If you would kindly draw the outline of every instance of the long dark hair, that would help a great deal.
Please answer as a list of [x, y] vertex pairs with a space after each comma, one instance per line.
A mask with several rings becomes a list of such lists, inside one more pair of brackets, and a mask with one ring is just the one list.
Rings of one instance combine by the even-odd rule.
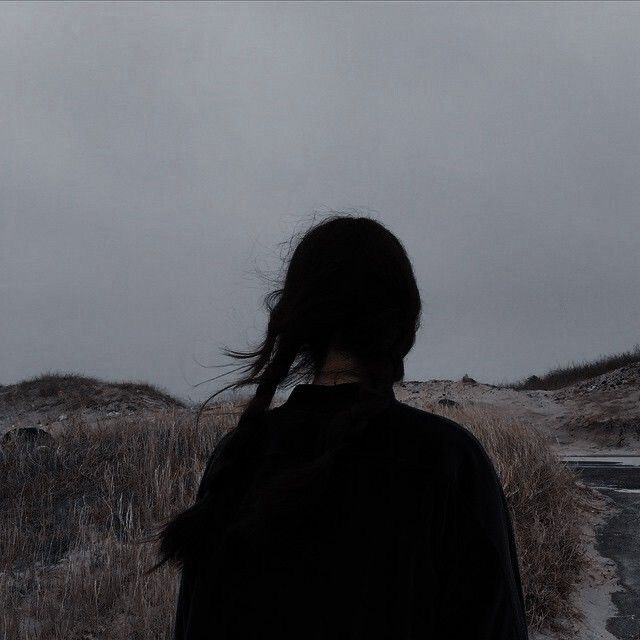
[[401, 242], [381, 223], [368, 217], [335, 213], [308, 228], [296, 244], [286, 267], [284, 282], [265, 296], [265, 302], [269, 315], [266, 334], [257, 349], [242, 352], [225, 348], [226, 356], [249, 361], [244, 367], [245, 375], [207, 399], [201, 409], [216, 395], [227, 389], [257, 384], [255, 393], [244, 409], [235, 428], [220, 441], [206, 465], [194, 504], [164, 524], [160, 533], [160, 559], [151, 571], [168, 562], [183, 564], [191, 558], [213, 553], [233, 524], [258, 460], [263, 442], [264, 426], [275, 391], [296, 381], [307, 380], [321, 368], [330, 349], [349, 354], [357, 363], [358, 397], [350, 408], [333, 416], [332, 433], [338, 435], [323, 455], [309, 462], [284, 471], [254, 492], [254, 505], [243, 519], [235, 519], [235, 527], [246, 526], [255, 532], [267, 518], [277, 517], [278, 509], [287, 504], [287, 512], [312, 513], [342, 454], [361, 437], [372, 416], [384, 408], [389, 398], [389, 387], [404, 376], [404, 358], [413, 346], [420, 323], [421, 301], [411, 263]]

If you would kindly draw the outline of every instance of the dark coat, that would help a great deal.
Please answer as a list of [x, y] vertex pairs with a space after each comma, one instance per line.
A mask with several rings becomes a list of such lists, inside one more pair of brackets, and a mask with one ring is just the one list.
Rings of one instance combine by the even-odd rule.
[[[392, 391], [389, 405], [372, 419], [364, 438], [336, 471], [332, 490], [311, 529], [303, 527], [298, 513], [281, 522], [258, 540], [231, 538], [222, 553], [224, 561], [213, 569], [204, 561], [182, 567], [174, 640], [290, 640], [446, 640], [528, 640], [522, 588], [510, 515], [495, 468], [477, 438], [456, 422], [396, 401]], [[332, 386], [305, 384], [296, 386], [285, 403], [267, 412], [269, 441], [256, 482], [287, 461], [320, 454], [323, 444], [323, 428], [332, 412], [354, 400], [358, 383], [345, 383]], [[223, 449], [219, 443], [209, 462], [208, 469]]]

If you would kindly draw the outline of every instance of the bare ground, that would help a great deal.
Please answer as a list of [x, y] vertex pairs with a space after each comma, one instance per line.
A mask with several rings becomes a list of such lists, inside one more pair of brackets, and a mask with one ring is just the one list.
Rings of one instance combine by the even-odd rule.
[[558, 390], [516, 390], [509, 387], [485, 384], [472, 381], [432, 380], [424, 382], [403, 382], [397, 384], [396, 395], [399, 400], [418, 406], [441, 404], [452, 401], [463, 406], [472, 405], [491, 407], [511, 416], [517, 421], [531, 425], [547, 437], [558, 455], [587, 454], [605, 450], [609, 453], [623, 453], [640, 452], [640, 363], [632, 363], [596, 377]]

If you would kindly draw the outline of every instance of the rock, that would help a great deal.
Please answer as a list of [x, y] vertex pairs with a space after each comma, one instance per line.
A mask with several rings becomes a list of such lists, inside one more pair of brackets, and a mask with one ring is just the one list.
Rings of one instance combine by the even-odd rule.
[[19, 427], [7, 431], [2, 437], [1, 444], [4, 446], [15, 443], [33, 445], [49, 445], [53, 444], [54, 440], [53, 436], [45, 430], [35, 427]]
[[438, 400], [438, 404], [449, 407], [455, 407], [459, 406], [459, 403], [451, 399], [447, 398], [442, 398]]

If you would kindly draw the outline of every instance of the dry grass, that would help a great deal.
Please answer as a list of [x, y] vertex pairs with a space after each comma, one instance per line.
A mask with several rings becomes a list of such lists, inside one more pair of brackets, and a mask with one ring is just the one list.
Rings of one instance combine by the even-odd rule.
[[140, 574], [154, 562], [153, 546], [139, 543], [155, 522], [190, 504], [207, 457], [225, 430], [231, 427], [230, 419], [202, 420], [196, 433], [192, 413], [176, 410], [154, 414], [143, 421], [121, 419], [106, 427], [90, 430], [78, 420], [69, 425], [57, 441], [56, 449], [26, 449], [20, 445], [4, 449], [4, 461], [0, 468], [0, 603], [0, 638], [37, 640], [167, 638], [176, 592], [175, 572], [165, 568], [145, 578]]
[[[125, 640], [170, 639], [178, 576], [168, 567], [146, 577], [141, 574], [155, 561], [153, 546], [139, 543], [158, 521], [190, 504], [208, 454], [233, 423], [234, 416], [205, 416], [196, 432], [192, 413], [177, 409], [151, 415], [144, 420], [123, 419], [93, 431], [78, 422], [70, 423], [53, 448], [28, 449], [19, 444], [6, 448], [0, 462], [0, 638], [4, 640]], [[562, 614], [573, 614], [568, 603], [574, 580], [584, 563], [577, 529], [581, 520], [574, 477], [561, 466], [544, 443], [532, 433], [488, 413], [464, 414], [439, 407], [439, 412], [456, 418], [478, 435], [497, 464], [514, 516], [531, 628], [540, 629]]]
[[604, 374], [626, 365], [640, 362], [640, 344], [636, 344], [633, 349], [622, 353], [602, 356], [596, 360], [570, 364], [566, 366], [556, 368], [540, 377], [533, 375], [524, 380], [513, 383], [500, 385], [519, 390], [555, 390]]
[[184, 403], [160, 388], [142, 381], [106, 381], [96, 378], [75, 373], [55, 372], [47, 372], [12, 385], [0, 386], [0, 391], [5, 402], [10, 403], [28, 402], [37, 404], [45, 399], [54, 399], [67, 411], [73, 411], [84, 408], [99, 408], [116, 395], [118, 401], [125, 406], [129, 404], [134, 408], [140, 408], [141, 401], [152, 402], [170, 407], [184, 407]]

